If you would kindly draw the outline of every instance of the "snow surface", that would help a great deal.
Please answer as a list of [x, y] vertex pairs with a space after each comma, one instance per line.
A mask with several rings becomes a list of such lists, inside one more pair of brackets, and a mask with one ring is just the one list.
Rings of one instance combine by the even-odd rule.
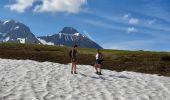
[[25, 38], [18, 38], [16, 39], [20, 41], [20, 43], [24, 44], [25, 42]]
[[71, 64], [65, 65], [56, 63], [46, 62], [39, 62], [28, 60], [20, 60], [0, 59], [0, 100], [170, 100], [170, 77], [159, 76], [132, 72], [118, 72], [107, 70], [102, 71], [103, 75], [99, 76], [94, 73], [94, 67], [87, 65], [78, 65], [77, 74], [72, 75], [70, 72], [70, 68]]
[[37, 38], [42, 44], [47, 45], [54, 45], [54, 43], [45, 41], [45, 40], [38, 38]]

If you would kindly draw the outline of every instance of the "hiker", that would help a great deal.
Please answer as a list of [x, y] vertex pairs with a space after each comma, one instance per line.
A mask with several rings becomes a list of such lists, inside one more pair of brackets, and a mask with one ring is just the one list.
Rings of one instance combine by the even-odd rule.
[[102, 52], [101, 54], [100, 49], [95, 50], [97, 51], [96, 57], [96, 61], [94, 67], [95, 65], [96, 73], [96, 74], [101, 75], [102, 75], [101, 70], [101, 65], [104, 58]]
[[74, 74], [78, 74], [76, 73], [76, 69], [77, 65], [76, 67], [77, 63], [77, 45], [74, 45], [72, 49], [70, 50], [69, 55], [71, 59], [72, 66], [71, 70], [71, 74], [73, 74], [74, 71]]

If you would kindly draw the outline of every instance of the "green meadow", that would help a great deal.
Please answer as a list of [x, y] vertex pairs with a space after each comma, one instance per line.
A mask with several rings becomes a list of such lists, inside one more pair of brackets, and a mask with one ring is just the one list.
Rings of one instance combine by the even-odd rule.
[[[102, 66], [103, 69], [106, 69], [118, 71], [131, 71], [145, 73], [152, 74], [156, 74], [166, 76], [170, 76], [170, 52], [163, 52], [143, 51], [141, 50], [137, 51], [117, 50], [104, 49], [100, 51], [104, 54], [104, 60]], [[0, 43], [0, 58], [9, 59], [26, 59], [35, 60], [41, 62], [47, 61], [52, 62], [60, 63], [62, 64], [66, 64], [70, 63], [70, 59], [68, 55], [68, 53], [71, 48], [72, 47], [56, 46], [42, 45], [32, 44], [28, 44], [8, 43]], [[95, 61], [95, 57], [96, 49], [82, 48], [78, 48], [79, 56], [78, 54], [79, 61], [78, 59], [78, 64], [89, 65], [94, 65]]]

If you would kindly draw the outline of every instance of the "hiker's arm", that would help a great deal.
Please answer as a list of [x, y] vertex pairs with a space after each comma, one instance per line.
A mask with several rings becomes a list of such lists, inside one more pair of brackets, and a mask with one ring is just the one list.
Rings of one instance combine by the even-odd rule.
[[71, 57], [72, 59], [74, 55], [74, 50], [72, 48]]

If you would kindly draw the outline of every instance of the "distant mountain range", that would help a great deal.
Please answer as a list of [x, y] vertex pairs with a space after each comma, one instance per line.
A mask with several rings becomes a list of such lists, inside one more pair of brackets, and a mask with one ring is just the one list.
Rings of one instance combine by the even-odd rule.
[[59, 33], [51, 35], [52, 36], [43, 36], [37, 37], [31, 32], [29, 27], [24, 24], [21, 23], [14, 20], [1, 21], [0, 19], [0, 42], [7, 42], [24, 43], [42, 44], [49, 45], [54, 45], [67, 46], [71, 46], [75, 44], [76, 44], [80, 47], [89, 48], [102, 48], [101, 46], [89, 38], [85, 35], [80, 33], [75, 29], [71, 27], [64, 27]]

